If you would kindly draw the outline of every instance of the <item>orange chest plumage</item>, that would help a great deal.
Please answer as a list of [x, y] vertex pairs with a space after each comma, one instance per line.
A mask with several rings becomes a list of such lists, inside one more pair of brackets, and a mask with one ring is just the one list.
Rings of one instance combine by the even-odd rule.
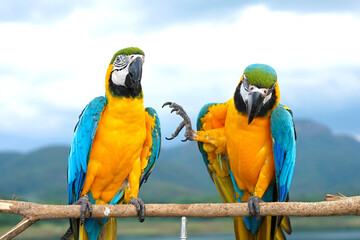
[[226, 145], [231, 169], [239, 188], [253, 193], [255, 187], [258, 183], [259, 176], [260, 172], [264, 165], [269, 164], [270, 166], [269, 171], [265, 174], [274, 174], [275, 167], [273, 154], [270, 121], [270, 117], [259, 118], [255, 118], [251, 124], [248, 124], [248, 117], [244, 115], [239, 114], [235, 108], [233, 101], [230, 101], [226, 119], [225, 127]]
[[90, 188], [92, 194], [95, 200], [99, 199], [108, 202], [115, 196], [131, 171], [136, 159], [140, 158], [141, 153], [146, 136], [146, 132], [145, 111], [143, 106], [142, 99], [130, 99], [122, 98], [108, 104], [105, 108], [101, 116], [92, 147], [89, 159], [87, 174], [85, 184], [87, 179], [93, 179]]

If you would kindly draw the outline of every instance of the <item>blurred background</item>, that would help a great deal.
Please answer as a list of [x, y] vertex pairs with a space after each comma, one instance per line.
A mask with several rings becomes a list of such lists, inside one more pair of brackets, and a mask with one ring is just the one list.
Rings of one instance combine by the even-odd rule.
[[[186, 109], [194, 123], [200, 108], [208, 102], [225, 102], [232, 97], [243, 70], [252, 63], [266, 63], [277, 71], [282, 103], [290, 107], [294, 113], [298, 133], [297, 162], [290, 192], [292, 201], [321, 201], [326, 193], [352, 195], [358, 195], [360, 187], [360, 63], [360, 2], [356, 0], [250, 1], [160, 0], [106, 1], [34, 0], [1, 0], [0, 17], [0, 198], [60, 204], [66, 204], [66, 179], [67, 157], [74, 127], [83, 108], [94, 97], [104, 95], [105, 71], [116, 50], [131, 46], [140, 47], [146, 54], [142, 82], [145, 106], [151, 106], [158, 111], [162, 126], [162, 136], [169, 136], [181, 120], [160, 106], [167, 101], [175, 101]], [[217, 202], [221, 201], [208, 175], [195, 143], [182, 144], [179, 138], [172, 141], [163, 140], [161, 156], [147, 184], [142, 187], [140, 195], [146, 202], [165, 203]], [[328, 239], [328, 230], [339, 239], [359, 239], [359, 217], [337, 217], [333, 218], [293, 218], [294, 234], [288, 239]], [[131, 239], [159, 239], [161, 235], [173, 236], [160, 239], [176, 239], [180, 228], [178, 219], [148, 219], [141, 225], [133, 219], [122, 219], [118, 225], [120, 236]], [[232, 219], [189, 219], [189, 229], [192, 239], [232, 239]], [[67, 220], [38, 223], [18, 238], [30, 239], [58, 239], [67, 228]], [[0, 214], [0, 234], [5, 232], [20, 219], [12, 216]]]

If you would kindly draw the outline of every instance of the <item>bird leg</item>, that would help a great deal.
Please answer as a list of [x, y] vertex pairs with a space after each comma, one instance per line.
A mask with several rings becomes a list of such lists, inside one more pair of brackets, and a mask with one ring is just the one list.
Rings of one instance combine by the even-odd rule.
[[136, 207], [136, 209], [138, 214], [139, 220], [140, 222], [144, 222], [145, 218], [145, 205], [141, 198], [137, 198], [131, 197], [130, 201], [127, 203], [132, 204]]
[[181, 140], [183, 142], [190, 140], [194, 141], [196, 132], [192, 129], [191, 122], [190, 118], [189, 117], [183, 108], [183, 107], [173, 102], [165, 102], [162, 107], [166, 106], [170, 106], [168, 107], [172, 108], [171, 113], [174, 112], [183, 118], [183, 120], [179, 125], [175, 131], [170, 138], [166, 137], [167, 140], [171, 140], [175, 138], [183, 128], [184, 126], [185, 128], [185, 135], [184, 133], [185, 139]]
[[85, 219], [86, 209], [88, 209], [89, 214], [90, 218], [92, 214], [92, 205], [88, 196], [85, 194], [77, 201], [72, 204], [75, 205], [81, 205], [81, 211], [80, 224], [82, 225], [84, 223]]
[[248, 202], [249, 212], [250, 216], [255, 217], [256, 217], [256, 220], [260, 220], [260, 210], [259, 203], [264, 202], [263, 200], [256, 196], [252, 196], [248, 199], [247, 204]]

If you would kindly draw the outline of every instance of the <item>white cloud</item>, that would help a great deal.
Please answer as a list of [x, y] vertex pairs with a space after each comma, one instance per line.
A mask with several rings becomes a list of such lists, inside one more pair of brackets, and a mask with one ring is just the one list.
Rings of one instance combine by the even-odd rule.
[[[325, 98], [337, 103], [339, 108], [358, 98], [356, 93], [360, 91], [359, 79], [356, 72], [344, 72], [345, 66], [350, 66], [349, 71], [360, 67], [358, 59], [360, 55], [360, 33], [354, 29], [360, 29], [360, 17], [346, 14], [297, 14], [288, 12], [272, 11], [262, 6], [255, 6], [233, 12], [233, 15], [224, 16], [225, 21], [212, 20], [180, 23], [150, 30], [139, 24], [146, 21], [142, 8], [137, 12], [128, 5], [122, 2], [115, 6], [106, 2], [99, 2], [88, 8], [76, 10], [61, 22], [41, 26], [23, 23], [0, 23], [2, 35], [0, 47], [0, 112], [4, 117], [0, 121], [0, 129], [33, 129], [37, 131], [44, 125], [55, 132], [60, 131], [61, 124], [43, 124], [36, 128], [29, 128], [29, 124], [42, 123], [49, 117], [40, 102], [46, 102], [48, 107], [80, 112], [89, 100], [104, 93], [104, 80], [106, 69], [113, 53], [121, 48], [129, 46], [139, 46], [145, 51], [146, 57], [143, 75], [143, 87], [145, 94], [145, 105], [151, 105], [158, 109], [163, 102], [170, 100], [184, 104], [194, 119], [201, 106], [208, 102], [222, 102], [230, 99], [243, 71], [247, 65], [257, 62], [266, 63], [274, 67], [278, 73], [283, 98], [293, 105], [304, 105], [304, 95], [311, 93], [311, 101], [318, 104], [318, 109], [326, 103]], [[62, 119], [64, 111], [51, 116], [50, 122], [56, 123], [55, 118]], [[169, 118], [167, 110], [159, 110], [163, 118]], [[3, 69], [12, 70], [2, 74]]]

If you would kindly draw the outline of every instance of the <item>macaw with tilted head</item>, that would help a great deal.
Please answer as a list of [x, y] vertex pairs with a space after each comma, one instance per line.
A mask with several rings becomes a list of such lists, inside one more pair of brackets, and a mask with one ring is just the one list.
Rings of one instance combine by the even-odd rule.
[[145, 213], [145, 206], [143, 202], [138, 196], [139, 188], [148, 178], [159, 155], [160, 149], [160, 122], [155, 110], [149, 107], [144, 109], [143, 102], [143, 95], [141, 83], [144, 54], [142, 50], [133, 47], [123, 49], [115, 53], [107, 70], [105, 82], [106, 97], [97, 97], [88, 104], [82, 112], [75, 128], [70, 154], [68, 160], [68, 204], [81, 204], [81, 219], [71, 219], [71, 231], [76, 239], [116, 239], [116, 219], [105, 219], [84, 218], [87, 208], [91, 216], [91, 204], [113, 204], [130, 203], [136, 206], [140, 221], [144, 221]]
[[199, 148], [209, 173], [217, 188], [224, 202], [248, 202], [250, 217], [235, 218], [234, 222], [236, 239], [286, 239], [282, 229], [291, 234], [291, 229], [289, 217], [260, 217], [259, 202], [264, 202], [278, 201], [283, 202], [288, 200], [288, 192], [293, 173], [295, 161], [295, 130], [291, 109], [279, 104], [280, 94], [276, 72], [270, 66], [262, 64], [253, 64], [246, 68], [235, 91], [233, 98], [224, 103], [213, 103], [205, 105], [199, 113], [197, 124], [197, 131], [192, 131], [190, 119], [181, 106], [170, 102], [164, 104], [169, 106], [184, 119], [170, 139], [176, 137], [183, 127], [186, 127], [185, 136], [187, 140], [198, 141]]

